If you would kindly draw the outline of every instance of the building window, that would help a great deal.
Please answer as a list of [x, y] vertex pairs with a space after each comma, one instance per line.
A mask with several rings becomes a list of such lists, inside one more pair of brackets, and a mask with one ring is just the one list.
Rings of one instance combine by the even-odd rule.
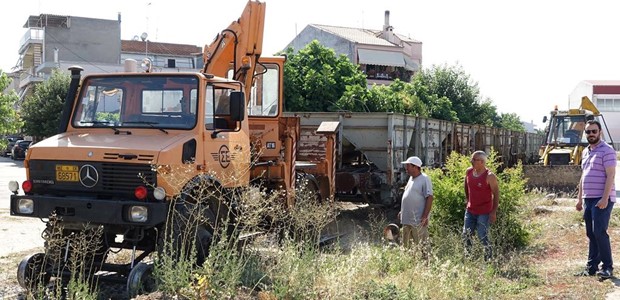
[[611, 112], [620, 111], [620, 98], [597, 98], [596, 103], [597, 108], [602, 112]]
[[168, 64], [167, 62], [168, 68], [175, 68], [176, 66], [175, 59], [168, 59]]

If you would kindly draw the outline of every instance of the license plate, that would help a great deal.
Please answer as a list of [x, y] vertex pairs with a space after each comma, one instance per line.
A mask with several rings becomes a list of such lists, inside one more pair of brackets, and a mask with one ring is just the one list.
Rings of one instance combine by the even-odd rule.
[[78, 166], [74, 165], [56, 165], [56, 181], [61, 182], [75, 182], [79, 181], [79, 171]]

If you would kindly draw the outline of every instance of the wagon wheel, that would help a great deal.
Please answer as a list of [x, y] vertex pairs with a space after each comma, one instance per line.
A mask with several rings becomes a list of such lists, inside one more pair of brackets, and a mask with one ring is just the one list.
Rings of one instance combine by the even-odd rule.
[[155, 280], [152, 276], [154, 268], [152, 262], [147, 263], [141, 262], [136, 264], [129, 274], [127, 278], [127, 292], [129, 297], [133, 298], [141, 294], [154, 292], [156, 289], [156, 284]]
[[17, 273], [17, 279], [20, 286], [25, 289], [30, 291], [37, 288], [37, 286], [46, 285], [50, 282], [51, 274], [47, 270], [47, 265], [44, 253], [38, 253], [27, 256], [19, 263]]

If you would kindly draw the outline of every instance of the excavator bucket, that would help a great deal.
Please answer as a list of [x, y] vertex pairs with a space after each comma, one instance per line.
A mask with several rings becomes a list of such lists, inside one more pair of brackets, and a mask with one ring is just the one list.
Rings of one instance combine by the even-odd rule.
[[541, 165], [523, 165], [523, 172], [524, 176], [527, 180], [526, 186], [530, 189], [538, 189], [543, 191], [556, 192], [575, 193], [581, 176], [581, 167], [576, 165], [551, 165], [547, 166]]

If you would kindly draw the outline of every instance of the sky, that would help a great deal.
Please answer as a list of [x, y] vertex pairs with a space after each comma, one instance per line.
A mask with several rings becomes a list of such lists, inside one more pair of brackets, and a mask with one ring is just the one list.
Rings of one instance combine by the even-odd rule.
[[[516, 113], [523, 121], [535, 123], [541, 129], [542, 119], [556, 104], [560, 109], [575, 108], [579, 103], [568, 103], [568, 96], [582, 80], [620, 80], [620, 25], [617, 20], [620, 9], [620, 0], [522, 0], [518, 1], [470, 0], [317, 0], [309, 1], [287, 0], [267, 0], [263, 48], [263, 55], [268, 56], [282, 49], [309, 24], [317, 24], [382, 30], [385, 10], [390, 10], [390, 22], [395, 32], [423, 42], [422, 67], [428, 68], [434, 65], [460, 66], [479, 87], [482, 98], [491, 100], [500, 113]], [[211, 42], [218, 33], [239, 17], [247, 2], [243, 0], [214, 1], [210, 0], [136, 0], [77, 1], [73, 0], [24, 0], [13, 8], [2, 10], [0, 21], [2, 46], [0, 50], [0, 69], [8, 73], [18, 60], [19, 41], [26, 32], [23, 26], [30, 15], [53, 14], [116, 20], [121, 13], [121, 39], [129, 39], [146, 32], [150, 41], [196, 45], [201, 47]]]

